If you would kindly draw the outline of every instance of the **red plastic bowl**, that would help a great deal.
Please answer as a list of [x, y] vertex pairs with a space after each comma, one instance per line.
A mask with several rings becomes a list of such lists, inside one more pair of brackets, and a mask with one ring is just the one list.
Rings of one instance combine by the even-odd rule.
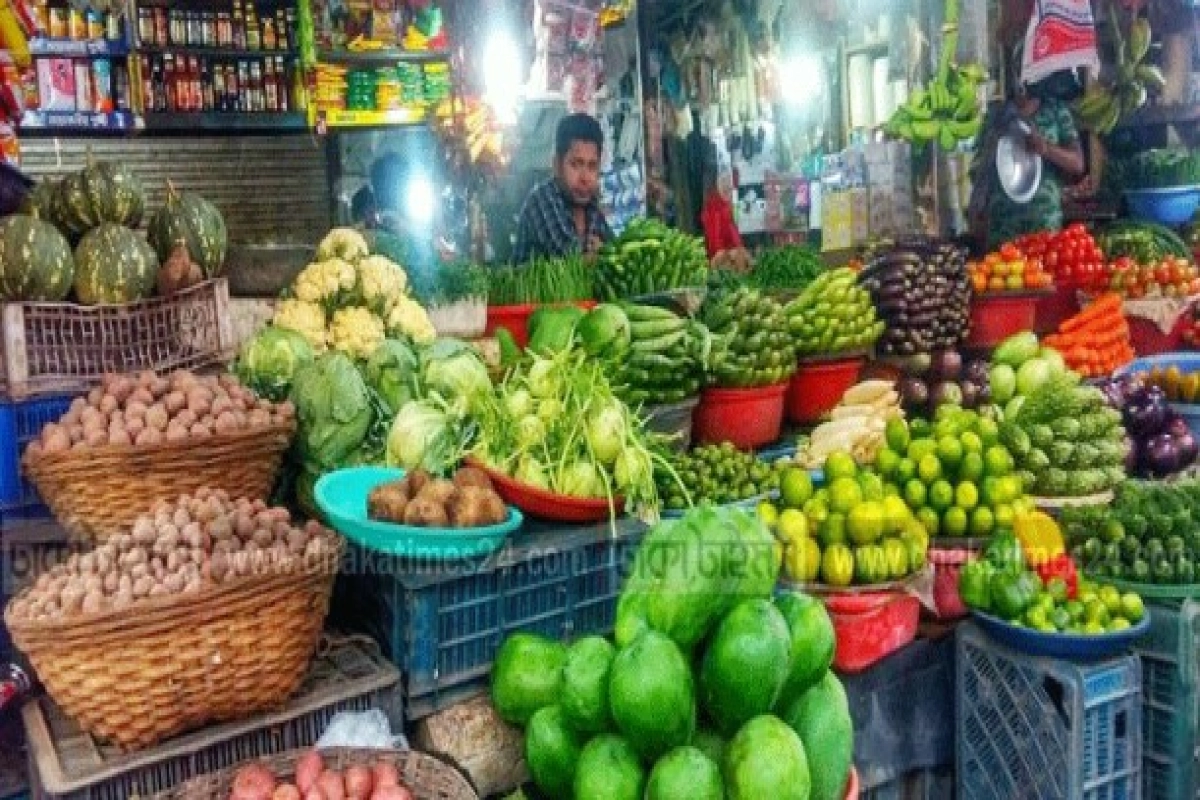
[[935, 616], [940, 620], [948, 621], [964, 617], [970, 612], [960, 597], [958, 586], [961, 570], [964, 565], [978, 557], [978, 551], [971, 548], [936, 548], [930, 547], [927, 558], [933, 568], [934, 579], [933, 594]]
[[836, 641], [834, 667], [843, 673], [854, 673], [862, 671], [915, 639], [920, 615], [920, 602], [915, 596], [902, 592], [883, 592], [875, 594], [831, 595], [823, 598], [833, 623]]
[[516, 480], [491, 469], [474, 459], [466, 459], [467, 465], [481, 469], [491, 478], [497, 492], [506, 503], [516, 507], [528, 515], [551, 521], [577, 523], [586, 523], [608, 520], [613, 510], [619, 515], [623, 513], [624, 497], [614, 496], [612, 510], [608, 501], [603, 499], [579, 498], [553, 493]]
[[[493, 336], [498, 329], [505, 328], [509, 331], [516, 343], [523, 348], [527, 346], [529, 337], [528, 325], [529, 319], [533, 312], [541, 306], [534, 304], [523, 304], [525, 305], [487, 306], [487, 316], [484, 337]], [[586, 310], [595, 307], [596, 301], [579, 301], [570, 303]], [[565, 303], [553, 305], [570, 305]]]
[[847, 390], [857, 383], [865, 361], [864, 357], [857, 357], [798, 363], [797, 369], [788, 386], [786, 401], [787, 418], [792, 422], [805, 424], [818, 421], [838, 404]]
[[789, 383], [780, 383], [771, 386], [742, 389], [711, 388], [703, 390], [693, 418], [693, 440], [701, 444], [730, 442], [739, 449], [754, 449], [776, 441], [779, 437], [782, 429], [785, 396]]
[[987, 348], [994, 347], [1010, 336], [1020, 332], [1034, 330], [1038, 303], [1047, 294], [1043, 292], [1013, 293], [975, 296], [972, 300], [970, 310], [970, 331], [965, 344], [971, 348]]

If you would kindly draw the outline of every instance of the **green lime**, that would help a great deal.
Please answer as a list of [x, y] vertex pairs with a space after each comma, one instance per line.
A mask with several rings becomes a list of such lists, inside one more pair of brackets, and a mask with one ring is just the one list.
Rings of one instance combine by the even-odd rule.
[[877, 455], [875, 465], [881, 475], [888, 478], [893, 477], [896, 470], [901, 461], [902, 457], [897, 452], [887, 448], [883, 448]]
[[827, 547], [831, 545], [845, 543], [847, 539], [846, 522], [846, 515], [839, 513], [830, 513], [820, 524], [817, 530], [822, 547]]
[[966, 534], [969, 526], [969, 521], [967, 511], [959, 507], [953, 507], [947, 509], [943, 515], [941, 522], [942, 531], [943, 535], [950, 536], [962, 536]]
[[980, 418], [977, 423], [976, 430], [985, 448], [989, 447], [995, 444], [999, 441], [999, 426], [995, 421], [989, 418]]
[[958, 470], [959, 480], [968, 480], [977, 482], [984, 476], [984, 460], [981, 452], [971, 451], [967, 451], [964, 455]]
[[979, 492], [975, 484], [965, 481], [958, 484], [955, 491], [955, 501], [958, 506], [968, 511], [975, 508], [979, 502]]
[[872, 500], [868, 500], [857, 505], [849, 512], [846, 522], [846, 528], [850, 541], [857, 545], [867, 545], [872, 544], [882, 538], [885, 531], [885, 511], [882, 503]]
[[859, 483], [852, 477], [840, 477], [830, 483], [830, 511], [846, 514], [856, 506], [863, 501], [863, 492]]
[[993, 511], [985, 506], [975, 507], [971, 513], [969, 529], [972, 537], [985, 537], [989, 535], [995, 526], [995, 521]]
[[882, 505], [884, 511], [885, 531], [889, 536], [900, 532], [912, 517], [912, 513], [909, 507], [903, 499], [897, 496], [889, 496], [884, 498]]
[[904, 500], [911, 509], [918, 510], [925, 506], [928, 494], [926, 485], [920, 479], [913, 479], [904, 484]]
[[921, 525], [928, 536], [934, 537], [939, 535], [940, 527], [940, 517], [937, 511], [930, 507], [922, 507], [916, 513], [916, 518]]
[[909, 458], [905, 457], [898, 462], [893, 479], [899, 485], [903, 485], [917, 476], [917, 467], [916, 462]]
[[885, 429], [885, 438], [888, 448], [898, 454], [905, 453], [910, 441], [910, 433], [909, 426], [903, 418], [893, 417], [887, 421]]
[[984, 456], [985, 472], [988, 476], [1001, 477], [1010, 474], [1014, 467], [1013, 458], [1005, 447], [998, 445], [992, 445], [987, 448]]
[[1121, 596], [1122, 616], [1126, 619], [1133, 623], [1140, 622], [1145, 613], [1144, 603], [1141, 597], [1135, 593], [1131, 592], [1126, 592]]
[[813, 496], [814, 489], [811, 477], [807, 470], [799, 467], [789, 467], [784, 471], [780, 481], [780, 499], [785, 507], [799, 509]]
[[859, 474], [857, 479], [862, 491], [863, 500], [882, 500], [884, 496], [884, 482], [880, 475], [875, 472], [865, 471]]
[[911, 438], [916, 439], [927, 438], [931, 432], [931, 426], [928, 420], [922, 417], [917, 417], [908, 422]]
[[916, 463], [920, 463], [923, 457], [935, 454], [937, 447], [936, 441], [932, 439], [914, 439], [909, 445], [907, 449], [906, 455]]
[[966, 431], [959, 438], [963, 448], [966, 453], [973, 453], [982, 454], [984, 447], [981, 437], [973, 431]]
[[938, 446], [937, 455], [940, 461], [947, 471], [953, 471], [957, 469], [963, 458], [964, 452], [963, 446], [958, 438], [946, 436], [938, 440]]
[[838, 478], [854, 478], [858, 472], [858, 467], [853, 457], [848, 453], [839, 451], [828, 455], [824, 465], [824, 474], [827, 481], [832, 485]]
[[1015, 513], [1011, 505], [1005, 504], [1001, 504], [992, 507], [995, 528], [1012, 528], [1015, 520]]
[[929, 505], [934, 509], [940, 512], [946, 510], [954, 503], [955, 495], [954, 487], [947, 480], [936, 480], [929, 489], [928, 499]]
[[942, 477], [942, 465], [937, 456], [931, 453], [926, 455], [919, 459], [918, 464], [918, 475], [922, 481], [927, 484], [931, 484]]

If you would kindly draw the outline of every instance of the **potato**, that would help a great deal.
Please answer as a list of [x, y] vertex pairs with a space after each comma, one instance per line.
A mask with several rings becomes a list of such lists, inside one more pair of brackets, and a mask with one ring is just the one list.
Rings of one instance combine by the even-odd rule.
[[134, 443], [139, 446], [151, 446], [161, 444], [163, 440], [163, 434], [152, 427], [148, 427], [137, 435]]
[[85, 441], [89, 447], [99, 447], [109, 443], [110, 439], [108, 432], [101, 428], [97, 427], [86, 430], [85, 437]]
[[212, 428], [206, 424], [199, 422], [192, 426], [190, 432], [192, 437], [199, 438], [208, 438], [212, 436]]
[[446, 527], [450, 523], [445, 507], [429, 496], [422, 494], [408, 504], [405, 509], [404, 524], [426, 527]]
[[155, 403], [155, 398], [152, 392], [146, 386], [140, 386], [131, 393], [127, 404], [127, 408], [132, 407], [135, 402], [148, 408]]
[[100, 412], [106, 415], [110, 415], [117, 410], [119, 406], [119, 402], [117, 398], [110, 394], [106, 394], [101, 400], [99, 407]]
[[230, 800], [270, 800], [277, 784], [276, 778], [269, 768], [261, 763], [254, 763], [245, 766], [238, 770], [231, 787]]
[[260, 409], [255, 409], [247, 414], [247, 425], [252, 428], [263, 428], [270, 427], [272, 422], [270, 413]]
[[324, 769], [323, 759], [318, 751], [310, 750], [300, 757], [296, 765], [296, 783], [301, 792], [306, 792], [314, 785]]
[[88, 405], [97, 409], [104, 395], [104, 389], [97, 387], [90, 390], [86, 397]]
[[43, 432], [43, 446], [46, 453], [58, 453], [63, 452], [69, 449], [71, 445], [71, 438], [69, 433], [61, 427], [52, 424], [47, 426], [46, 431]]
[[450, 501], [458, 491], [457, 487], [451, 482], [444, 479], [436, 479], [427, 483], [419, 490], [415, 496], [416, 499], [427, 498], [440, 505], [443, 505]]
[[134, 440], [129, 431], [123, 428], [117, 428], [108, 432], [107, 439], [107, 443], [112, 446], [128, 446], [133, 444]]
[[94, 591], [89, 591], [85, 596], [82, 603], [81, 609], [84, 614], [96, 613], [104, 609], [105, 601], [104, 594]]
[[352, 765], [345, 770], [344, 781], [346, 795], [349, 800], [368, 800], [373, 790], [373, 775], [371, 770], [364, 766], [358, 765]]
[[210, 410], [213, 415], [219, 416], [224, 413], [233, 410], [233, 406], [232, 402], [228, 397], [218, 396], [212, 401]]
[[147, 425], [160, 431], [165, 432], [170, 421], [170, 416], [166, 408], [161, 404], [156, 403], [148, 408], [145, 415]]
[[239, 422], [235, 414], [229, 411], [224, 411], [217, 416], [214, 427], [218, 433], [226, 433], [238, 431], [243, 427]]
[[158, 377], [154, 379], [150, 388], [153, 395], [157, 398], [164, 396], [170, 389], [170, 381], [162, 377]]

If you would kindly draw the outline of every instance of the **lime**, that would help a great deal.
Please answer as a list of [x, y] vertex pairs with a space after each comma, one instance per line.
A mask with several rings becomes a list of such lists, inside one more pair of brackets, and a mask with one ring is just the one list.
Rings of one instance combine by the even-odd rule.
[[937, 511], [944, 511], [954, 503], [955, 495], [954, 487], [947, 480], [938, 480], [929, 488], [929, 505]]
[[973, 431], [966, 431], [959, 438], [965, 453], [973, 453], [982, 454], [984, 447], [981, 437]]
[[998, 495], [997, 502], [1004, 503], [1013, 503], [1019, 500], [1023, 496], [1024, 492], [1023, 484], [1020, 477], [1015, 474], [1010, 474], [999, 478]]
[[984, 459], [981, 453], [976, 451], [968, 451], [964, 455], [959, 467], [958, 473], [960, 480], [968, 480], [977, 482], [984, 476]]
[[991, 509], [985, 506], [981, 506], [974, 509], [971, 514], [969, 528], [971, 537], [986, 537], [991, 533], [995, 525], [994, 515]]
[[995, 421], [989, 418], [980, 418], [976, 426], [976, 430], [985, 448], [996, 444], [999, 440], [999, 426]]
[[834, 586], [849, 586], [853, 580], [855, 567], [855, 557], [851, 550], [845, 544], [834, 544], [826, 547], [822, 555], [820, 572], [821, 580], [826, 584]]
[[1120, 616], [1123, 611], [1121, 593], [1114, 587], [1110, 585], [1102, 585], [1098, 592], [1098, 597], [1108, 611], [1110, 617]]
[[1065, 604], [1068, 599], [1068, 588], [1066, 582], [1060, 577], [1054, 577], [1046, 585], [1046, 589], [1055, 604]]
[[909, 458], [905, 457], [899, 461], [893, 476], [894, 481], [899, 485], [903, 485], [917, 476], [917, 466], [915, 461]]
[[1145, 613], [1144, 603], [1141, 597], [1135, 593], [1131, 592], [1127, 592], [1121, 596], [1122, 616], [1132, 623], [1140, 622]]
[[880, 475], [872, 471], [864, 471], [859, 474], [857, 479], [862, 491], [863, 500], [882, 500], [884, 496], [884, 482]]
[[842, 544], [846, 542], [847, 536], [845, 515], [840, 513], [830, 513], [818, 528], [818, 537], [822, 546], [827, 547], [834, 544]]
[[780, 515], [778, 508], [772, 503], [768, 501], [761, 501], [756, 508], [756, 513], [759, 518], [770, 530], [775, 531]]
[[918, 479], [913, 479], [904, 484], [904, 499], [910, 508], [916, 510], [920, 509], [925, 505], [928, 494], [926, 485]]
[[959, 507], [953, 507], [946, 510], [941, 521], [942, 533], [947, 536], [962, 536], [966, 534], [969, 525], [969, 521], [967, 511]]
[[1125, 537], [1125, 530], [1123, 525], [1119, 519], [1113, 518], [1109, 518], [1105, 523], [1101, 536], [1106, 542], [1115, 543], [1120, 543]]
[[911, 436], [914, 439], [926, 438], [931, 434], [931, 426], [928, 420], [918, 417], [910, 421], [908, 424]]
[[889, 496], [884, 498], [882, 505], [884, 510], [885, 532], [890, 535], [899, 533], [913, 516], [909, 507], [903, 499], [897, 496]]
[[1085, 602], [1085, 612], [1084, 619], [1089, 624], [1097, 623], [1101, 626], [1106, 625], [1110, 619], [1111, 615], [1107, 607], [1101, 599], [1094, 598]]
[[1107, 632], [1117, 632], [1129, 629], [1131, 625], [1130, 621], [1122, 617], [1116, 617], [1110, 621], [1107, 627]]
[[992, 511], [994, 519], [994, 526], [1000, 528], [1012, 528], [1015, 521], [1015, 514], [1011, 505], [1005, 504], [993, 506]]
[[1000, 477], [1010, 474], [1014, 467], [1013, 458], [1005, 447], [998, 445], [988, 446], [984, 456], [985, 472], [988, 476]]
[[801, 508], [813, 495], [814, 490], [811, 477], [806, 469], [798, 467], [789, 467], [783, 471], [780, 481], [780, 498], [784, 507], [796, 509]]
[[908, 547], [902, 540], [895, 538], [888, 538], [882, 544], [888, 579], [896, 580], [902, 578], [909, 573], [909, 560]]
[[964, 454], [964, 449], [959, 439], [951, 436], [944, 436], [938, 440], [938, 447], [937, 454], [940, 461], [948, 471], [956, 470], [963, 458]]
[[787, 544], [809, 536], [810, 529], [808, 517], [801, 511], [789, 508], [783, 511], [779, 516], [776, 528], [776, 537]]
[[936, 455], [928, 454], [919, 459], [918, 464], [918, 475], [921, 480], [927, 484], [931, 484], [942, 476], [942, 465]]
[[896, 470], [902, 458], [897, 452], [887, 448], [883, 448], [877, 455], [875, 465], [881, 475], [889, 478], [893, 477]]
[[1069, 600], [1064, 606], [1072, 620], [1079, 620], [1083, 618], [1085, 611], [1083, 603], [1077, 600]]
[[1070, 626], [1072, 622], [1070, 615], [1063, 608], [1059, 607], [1052, 610], [1050, 614], [1050, 620], [1056, 629], [1060, 632], [1066, 631]]
[[887, 421], [885, 429], [885, 438], [888, 448], [898, 454], [905, 452], [910, 442], [910, 433], [909, 426], [903, 418], [893, 417]]
[[891, 497], [900, 497], [901, 495], [900, 488], [891, 482], [884, 482], [883, 491], [884, 498]]
[[786, 574], [794, 581], [805, 582], [815, 581], [820, 571], [822, 560], [822, 552], [816, 541], [808, 536], [788, 544], [785, 554], [783, 566]]
[[923, 527], [928, 536], [934, 537], [939, 535], [940, 527], [940, 517], [937, 511], [930, 507], [923, 507], [916, 512], [916, 517], [918, 521]]
[[975, 484], [965, 481], [958, 484], [955, 491], [955, 502], [959, 507], [969, 511], [975, 508], [979, 502], [979, 492]]
[[845, 514], [863, 501], [863, 493], [859, 483], [852, 477], [839, 477], [830, 483], [830, 511]]
[[857, 545], [869, 545], [879, 540], [885, 532], [885, 513], [883, 504], [877, 501], [870, 500], [863, 502], [856, 506], [849, 512], [846, 523], [846, 528], [850, 541]]
[[937, 445], [934, 439], [914, 439], [909, 445], [906, 454], [908, 458], [919, 464], [924, 456], [936, 454]]
[[878, 545], [868, 545], [854, 549], [854, 583], [867, 585], [885, 582], [887, 580], [888, 572], [885, 553], [882, 547]]
[[1024, 618], [1027, 625], [1032, 628], [1040, 629], [1049, 624], [1047, 613], [1043, 607], [1035, 605], [1026, 610]]
[[824, 472], [826, 480], [832, 485], [838, 478], [854, 478], [858, 472], [858, 467], [853, 457], [848, 453], [840, 451], [829, 454], [824, 465]]
[[1089, 620], [1083, 626], [1082, 631], [1084, 634], [1093, 635], [1102, 634], [1106, 632], [1106, 628], [1104, 623]]

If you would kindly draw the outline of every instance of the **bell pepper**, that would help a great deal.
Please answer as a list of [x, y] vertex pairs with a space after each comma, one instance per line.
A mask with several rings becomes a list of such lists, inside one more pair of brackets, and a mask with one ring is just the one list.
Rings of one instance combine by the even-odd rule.
[[1022, 547], [1026, 562], [1030, 566], [1036, 566], [1054, 558], [1065, 552], [1065, 545], [1059, 525], [1053, 518], [1039, 511], [1017, 514], [1014, 524], [1014, 532]]
[[1024, 572], [1025, 564], [1023, 552], [1020, 544], [1016, 537], [1010, 533], [995, 535], [984, 550], [984, 559], [998, 571], [1014, 575]]
[[958, 590], [961, 600], [967, 607], [985, 612], [990, 610], [992, 604], [989, 583], [995, 568], [988, 562], [983, 560], [974, 560], [964, 565], [960, 573]]
[[1078, 575], [1075, 563], [1069, 555], [1063, 553], [1038, 566], [1037, 574], [1048, 588], [1052, 580], [1059, 579], [1066, 585], [1067, 599], [1075, 599], [1078, 593]]
[[1026, 572], [1014, 573], [998, 569], [989, 580], [989, 588], [992, 611], [1004, 619], [1011, 620], [1019, 619], [1036, 598], [1040, 587], [1038, 580], [1034, 574]]

